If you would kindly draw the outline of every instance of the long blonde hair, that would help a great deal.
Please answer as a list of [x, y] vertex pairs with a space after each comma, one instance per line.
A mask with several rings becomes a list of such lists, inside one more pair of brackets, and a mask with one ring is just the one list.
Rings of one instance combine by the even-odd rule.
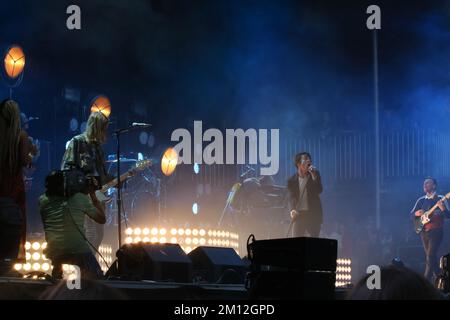
[[19, 147], [21, 127], [20, 126], [20, 111], [18, 103], [13, 100], [4, 100], [0, 105], [0, 136], [2, 141], [0, 143], [0, 180], [3, 180], [7, 176], [13, 177], [18, 173], [21, 165], [20, 162]]
[[105, 143], [107, 138], [108, 118], [101, 112], [94, 112], [89, 116], [86, 127], [85, 134], [89, 142], [96, 142], [101, 144]]

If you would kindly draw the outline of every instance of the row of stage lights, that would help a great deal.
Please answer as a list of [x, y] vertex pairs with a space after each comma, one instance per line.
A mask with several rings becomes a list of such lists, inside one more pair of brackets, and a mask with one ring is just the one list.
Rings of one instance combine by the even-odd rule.
[[[53, 268], [50, 258], [49, 260], [45, 255], [44, 252], [48, 244], [44, 241], [33, 241], [31, 242], [27, 241], [25, 245], [25, 257], [26, 263], [17, 263], [13, 266], [15, 270], [24, 274], [34, 271], [38, 272], [42, 272], [50, 274]], [[111, 245], [103, 244], [99, 247], [99, 251], [102, 255], [106, 262], [97, 254], [96, 256], [102, 270], [106, 272], [108, 268], [108, 265], [111, 265], [113, 261], [112, 249]], [[73, 271], [73, 266], [67, 265], [62, 265], [64, 273], [69, 273]]]
[[336, 276], [336, 281], [335, 286], [338, 287], [343, 287], [347, 286], [351, 284], [352, 277], [351, 276], [351, 259], [337, 259]]
[[144, 243], [168, 243], [179, 244], [187, 254], [199, 246], [213, 246], [233, 248], [239, 253], [239, 235], [235, 233], [224, 230], [209, 230], [194, 228], [173, 228], [169, 229], [156, 227], [150, 228], [145, 227], [143, 228], [127, 228], [125, 231], [126, 237], [125, 242], [128, 244], [143, 242]]

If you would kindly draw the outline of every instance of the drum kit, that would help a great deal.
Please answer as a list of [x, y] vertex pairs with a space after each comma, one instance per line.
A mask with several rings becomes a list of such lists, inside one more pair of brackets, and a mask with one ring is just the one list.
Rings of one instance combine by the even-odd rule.
[[287, 205], [287, 190], [285, 186], [276, 185], [274, 179], [270, 176], [262, 176], [258, 177], [254, 176], [254, 169], [248, 166], [248, 170], [241, 175], [239, 180], [232, 187], [228, 194], [227, 201], [217, 226], [227, 225], [232, 228], [242, 228], [244, 225], [246, 229], [244, 233], [256, 233], [255, 229], [258, 224], [262, 230], [262, 238], [271, 238], [277, 232], [275, 226], [283, 224], [285, 219], [284, 215]]
[[[122, 210], [123, 221], [126, 225], [130, 221], [134, 223], [142, 219], [151, 220], [161, 218], [161, 179], [155, 167], [149, 166], [144, 169], [135, 173], [136, 174], [124, 183], [122, 190], [123, 207]], [[117, 196], [117, 188], [112, 188], [108, 190], [108, 195], [113, 201], [108, 202], [106, 213], [107, 217], [106, 226], [117, 226], [117, 203], [115, 200]], [[122, 170], [133, 167], [142, 159], [129, 158], [120, 158]], [[117, 160], [111, 154], [106, 162], [108, 173], [114, 175], [117, 169], [116, 166]]]

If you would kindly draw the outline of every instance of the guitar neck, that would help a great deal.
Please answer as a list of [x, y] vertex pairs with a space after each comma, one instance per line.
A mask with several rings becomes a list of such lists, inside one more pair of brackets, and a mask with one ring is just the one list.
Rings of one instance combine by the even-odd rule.
[[[118, 185], [118, 179], [116, 178], [114, 179], [108, 183], [102, 186], [101, 191], [104, 192], [105, 192], [110, 188], [114, 187]], [[131, 172], [129, 171], [120, 176], [120, 181], [122, 182], [126, 180], [131, 174]]]
[[438, 203], [436, 203], [432, 208], [427, 211], [428, 212], [428, 216], [432, 216], [434, 212], [438, 207]]

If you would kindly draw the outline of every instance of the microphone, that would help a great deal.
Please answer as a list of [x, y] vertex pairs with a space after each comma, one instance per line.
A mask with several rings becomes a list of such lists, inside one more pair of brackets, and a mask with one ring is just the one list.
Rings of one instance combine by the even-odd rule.
[[146, 123], [141, 123], [133, 122], [132, 125], [132, 127], [149, 127], [153, 125]]
[[39, 120], [39, 117], [32, 117], [28, 118], [28, 121], [37, 120]]

